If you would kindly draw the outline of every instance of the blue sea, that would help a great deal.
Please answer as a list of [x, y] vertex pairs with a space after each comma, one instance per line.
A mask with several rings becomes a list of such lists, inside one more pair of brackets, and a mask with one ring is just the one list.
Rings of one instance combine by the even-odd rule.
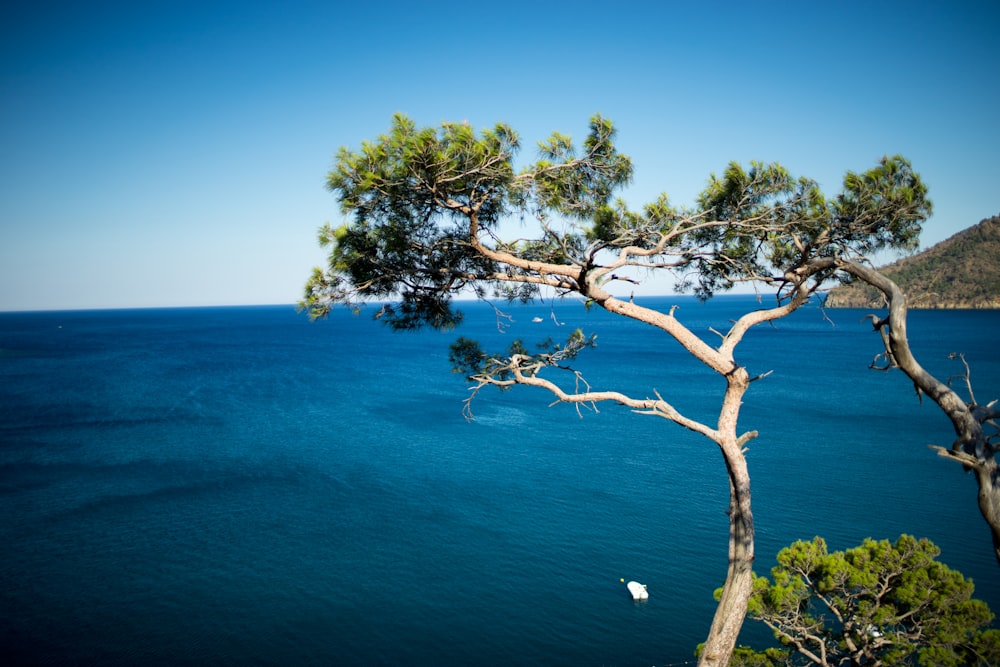
[[[580, 413], [540, 390], [483, 391], [472, 404], [475, 422], [461, 414], [469, 383], [449, 370], [448, 345], [458, 335], [480, 338], [488, 348], [565, 336], [576, 326], [598, 334], [598, 346], [574, 362], [591, 386], [650, 397], [656, 390], [689, 416], [714, 422], [724, 384], [660, 331], [567, 301], [512, 307], [505, 333], [489, 305], [465, 304], [466, 322], [455, 332], [399, 333], [343, 309], [314, 324], [290, 306], [0, 313], [0, 663], [15, 665], [692, 665], [695, 646], [705, 639], [727, 563], [727, 482], [721, 456], [711, 443], [660, 418], [638, 415], [608, 403]], [[941, 546], [941, 560], [976, 581], [976, 595], [1000, 613], [1000, 580], [972, 477], [925, 446], [952, 443], [951, 426], [933, 403], [919, 400], [903, 374], [867, 369], [881, 345], [860, 311], [806, 308], [776, 325], [753, 329], [737, 352], [751, 373], [774, 372], [751, 386], [740, 424], [761, 434], [749, 446], [760, 573], [766, 573], [783, 545], [822, 534], [834, 550], [909, 532]], [[912, 345], [926, 367], [943, 379], [962, 370], [947, 354], [965, 352], [980, 403], [1000, 396], [1000, 311], [914, 312], [909, 316]], [[667, 309], [710, 342], [755, 298], [731, 295], [702, 304], [688, 297], [646, 298], [645, 305]], [[770, 632], [748, 620], [741, 641], [763, 645]], [[646, 583], [650, 600], [635, 604], [620, 581]]]

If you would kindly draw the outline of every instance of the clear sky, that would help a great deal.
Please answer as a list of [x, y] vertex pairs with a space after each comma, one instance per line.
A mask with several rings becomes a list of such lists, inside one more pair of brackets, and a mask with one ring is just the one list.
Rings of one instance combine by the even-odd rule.
[[323, 186], [337, 147], [356, 145], [387, 130], [393, 112], [404, 112], [420, 124], [467, 120], [477, 128], [504, 121], [520, 132], [527, 160], [537, 142], [555, 129], [582, 138], [595, 111], [615, 121], [620, 149], [633, 157], [636, 176], [625, 196], [636, 207], [665, 191], [677, 204], [691, 204], [711, 172], [721, 172], [729, 161], [774, 160], [836, 192], [846, 169], [865, 170], [886, 153], [906, 155], [928, 183], [936, 212], [921, 235], [924, 248], [1000, 211], [1000, 3], [951, 1], [866, 2], [586, 2], [391, 2], [226, 2], [169, 0], [66, 2], [8, 2], [0, 12], [0, 310], [294, 303], [311, 268], [324, 260], [315, 235], [321, 223], [340, 221], [336, 200]]

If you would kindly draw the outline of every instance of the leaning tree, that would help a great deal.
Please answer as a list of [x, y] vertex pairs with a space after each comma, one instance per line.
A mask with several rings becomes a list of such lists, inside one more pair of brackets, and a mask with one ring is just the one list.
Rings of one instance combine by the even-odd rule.
[[[1000, 450], [1000, 425], [995, 421], [1000, 415], [996, 399], [983, 406], [977, 400], [971, 383], [970, 368], [963, 354], [957, 353], [950, 356], [961, 361], [964, 371], [943, 382], [924, 369], [912, 352], [907, 335], [907, 304], [905, 294], [895, 282], [864, 263], [842, 258], [810, 261], [807, 266], [819, 271], [825, 271], [827, 266], [833, 265], [845, 275], [873, 286], [881, 293], [888, 312], [882, 315], [870, 315], [874, 330], [880, 333], [883, 350], [871, 363], [871, 368], [882, 370], [901, 369], [912, 381], [918, 397], [927, 396], [940, 407], [952, 424], [956, 437], [950, 448], [932, 446], [942, 457], [961, 464], [965, 470], [974, 473], [977, 482], [979, 509], [990, 529], [995, 558], [1000, 564], [1000, 467], [996, 458]], [[969, 399], [964, 399], [952, 385], [955, 379], [964, 385]]]
[[[588, 304], [656, 327], [726, 382], [714, 425], [685, 416], [657, 391], [643, 397], [588, 385], [569, 365], [594, 340], [578, 330], [562, 343], [530, 351], [518, 342], [504, 353], [486, 353], [473, 341], [462, 339], [452, 347], [452, 361], [474, 381], [474, 387], [528, 385], [545, 389], [559, 401], [583, 406], [612, 401], [641, 414], [658, 416], [707, 437], [721, 452], [729, 480], [729, 566], [719, 602], [700, 660], [705, 665], [728, 665], [751, 594], [754, 534], [749, 475], [744, 449], [757, 431], [738, 432], [737, 422], [743, 395], [757, 378], [735, 359], [737, 346], [752, 327], [788, 316], [827, 283], [852, 277], [871, 280], [865, 258], [884, 249], [913, 250], [931, 206], [920, 178], [902, 157], [884, 158], [868, 172], [847, 174], [842, 192], [828, 199], [813, 180], [793, 177], [779, 164], [730, 164], [720, 176], [712, 176], [693, 208], [674, 207], [664, 195], [636, 212], [614, 196], [632, 177], [631, 159], [616, 151], [611, 121], [595, 115], [582, 147], [558, 132], [539, 144], [539, 159], [516, 169], [519, 140], [513, 129], [501, 123], [478, 134], [464, 122], [420, 129], [406, 116], [396, 115], [389, 132], [355, 150], [341, 148], [327, 180], [349, 222], [320, 229], [320, 243], [329, 249], [328, 266], [314, 270], [301, 304], [313, 317], [324, 317], [337, 303], [355, 307], [366, 300], [382, 303], [375, 316], [395, 329], [455, 327], [463, 318], [452, 302], [456, 294], [524, 301], [540, 296], [578, 295]], [[745, 282], [764, 286], [775, 293], [774, 304], [743, 314], [711, 345], [685, 326], [675, 313], [648, 308], [625, 295], [634, 284], [662, 271], [673, 275], [679, 288], [706, 298]], [[502, 222], [519, 219], [534, 230], [531, 238], [503, 238]], [[905, 339], [905, 327], [894, 322], [880, 326], [887, 336]]]

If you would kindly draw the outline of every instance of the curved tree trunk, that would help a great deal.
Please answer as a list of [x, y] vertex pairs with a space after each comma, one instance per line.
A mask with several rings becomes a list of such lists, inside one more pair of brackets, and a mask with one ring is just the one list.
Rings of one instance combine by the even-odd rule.
[[909, 345], [906, 329], [907, 321], [906, 297], [896, 283], [879, 272], [860, 264], [841, 260], [838, 267], [878, 289], [885, 295], [890, 313], [884, 320], [874, 322], [875, 328], [881, 333], [890, 365], [899, 368], [912, 380], [917, 390], [930, 397], [942, 410], [952, 423], [957, 438], [950, 449], [936, 447], [940, 455], [960, 463], [974, 473], [979, 488], [978, 501], [980, 511], [991, 531], [994, 554], [1000, 565], [1000, 469], [996, 456], [996, 451], [984, 433], [983, 422], [999, 416], [990, 406], [978, 406], [972, 399], [968, 404], [949, 386], [939, 381], [922, 367], [913, 355]]

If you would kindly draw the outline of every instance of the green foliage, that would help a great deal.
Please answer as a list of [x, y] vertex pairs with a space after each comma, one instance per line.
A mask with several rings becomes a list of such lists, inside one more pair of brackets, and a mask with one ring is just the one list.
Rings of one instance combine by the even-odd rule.
[[[320, 243], [330, 251], [327, 268], [313, 272], [300, 305], [316, 318], [326, 315], [335, 303], [354, 306], [361, 301], [401, 302], [378, 313], [392, 328], [453, 327], [461, 318], [452, 311], [452, 297], [461, 292], [525, 301], [534, 298], [545, 285], [560, 293], [575, 292], [588, 299], [608, 280], [639, 281], [618, 271], [673, 271], [678, 291], [692, 291], [704, 298], [742, 282], [761, 281], [780, 287], [799, 268], [818, 258], [857, 258], [884, 248], [914, 249], [922, 222], [932, 210], [926, 187], [903, 157], [885, 157], [871, 171], [846, 173], [843, 191], [828, 201], [813, 180], [793, 177], [782, 165], [753, 162], [747, 167], [732, 162], [720, 176], [712, 175], [692, 210], [674, 208], [665, 195], [636, 211], [613, 194], [632, 179], [632, 160], [616, 151], [614, 125], [598, 114], [591, 118], [587, 136], [579, 148], [568, 135], [556, 132], [539, 144], [539, 159], [516, 172], [514, 162], [520, 143], [517, 132], [503, 123], [477, 133], [464, 122], [421, 128], [405, 116], [397, 113], [388, 132], [354, 150], [341, 147], [327, 181], [349, 222], [320, 230]], [[534, 219], [539, 227], [528, 239], [504, 240], [497, 235], [499, 221], [507, 218]], [[810, 272], [818, 285], [837, 274], [834, 268]]]
[[771, 648], [758, 652], [749, 647], [743, 646], [737, 646], [734, 650], [730, 664], [734, 667], [792, 667], [794, 664], [791, 653], [783, 649]]
[[686, 240], [694, 276], [680, 284], [681, 289], [691, 289], [704, 299], [741, 281], [766, 280], [819, 257], [864, 257], [886, 248], [908, 251], [915, 249], [923, 221], [930, 215], [932, 208], [925, 186], [904, 157], [883, 157], [878, 166], [861, 174], [847, 172], [843, 190], [833, 201], [826, 200], [815, 181], [807, 178], [794, 179], [783, 166], [752, 162], [749, 169], [732, 162], [720, 178], [713, 174], [698, 200], [699, 214], [724, 223], [695, 225]]
[[542, 161], [526, 169], [524, 174], [531, 174], [536, 190], [537, 201], [540, 208], [583, 220], [589, 220], [610, 198], [615, 190], [629, 181], [632, 176], [632, 160], [616, 151], [613, 141], [616, 132], [611, 121], [598, 115], [591, 118], [588, 136], [584, 143], [586, 159], [579, 163], [579, 167], [570, 169], [555, 168], [559, 165], [576, 164], [581, 157], [576, 153], [570, 137], [555, 132], [548, 141], [538, 143]]
[[927, 189], [908, 161], [900, 156], [882, 158], [878, 166], [861, 174], [850, 172], [845, 176], [843, 193], [838, 196], [833, 208], [836, 214], [833, 240], [844, 246], [851, 246], [862, 254], [868, 255], [884, 248], [894, 248], [910, 251], [916, 250], [919, 242], [920, 223], [932, 213], [932, 206], [927, 197]]
[[985, 603], [972, 598], [973, 583], [935, 559], [941, 551], [930, 541], [903, 535], [894, 543], [866, 539], [861, 546], [841, 552], [829, 552], [823, 538], [797, 542], [777, 554], [778, 565], [771, 570], [772, 579], [756, 577], [748, 611], [750, 618], [766, 623], [785, 648], [759, 654], [743, 648], [733, 665], [800, 665], [913, 664], [914, 658], [922, 665], [988, 665], [1000, 663], [999, 631], [987, 629], [994, 617]]
[[693, 230], [689, 236], [690, 247], [694, 253], [695, 280], [682, 286], [693, 287], [696, 293], [705, 298], [712, 296], [715, 292], [732, 288], [737, 281], [770, 274], [769, 253], [766, 245], [768, 241], [781, 243], [780, 227], [783, 207], [794, 192], [795, 185], [786, 169], [776, 164], [751, 163], [749, 171], [733, 161], [720, 178], [713, 174], [698, 200], [699, 209], [727, 224], [700, 227]]
[[[373, 142], [363, 142], [359, 150], [340, 149], [326, 183], [339, 199], [342, 212], [351, 216], [351, 222], [335, 229], [327, 226], [320, 231], [320, 244], [331, 249], [327, 269], [313, 273], [300, 304], [314, 317], [324, 317], [337, 302], [352, 305], [359, 301], [402, 299], [402, 307], [381, 311], [383, 321], [395, 328], [452, 327], [459, 319], [451, 313], [451, 298], [467, 287], [485, 295], [484, 285], [492, 285], [498, 295], [526, 299], [538, 289], [528, 280], [511, 290], [511, 278], [474, 243], [480, 233], [490, 235], [504, 215], [533, 215], [542, 218], [551, 213], [586, 219], [606, 203], [613, 191], [631, 178], [631, 160], [617, 152], [613, 144], [614, 130], [609, 120], [594, 116], [583, 153], [578, 155], [569, 137], [556, 133], [542, 147], [542, 159], [515, 175], [513, 160], [520, 144], [516, 132], [502, 123], [478, 135], [465, 123], [443, 123], [440, 128], [418, 128], [409, 118], [397, 113], [388, 132]], [[545, 262], [565, 262], [569, 251], [579, 251], [583, 234], [563, 236], [550, 232], [535, 240], [508, 247], [498, 242], [498, 250]]]

